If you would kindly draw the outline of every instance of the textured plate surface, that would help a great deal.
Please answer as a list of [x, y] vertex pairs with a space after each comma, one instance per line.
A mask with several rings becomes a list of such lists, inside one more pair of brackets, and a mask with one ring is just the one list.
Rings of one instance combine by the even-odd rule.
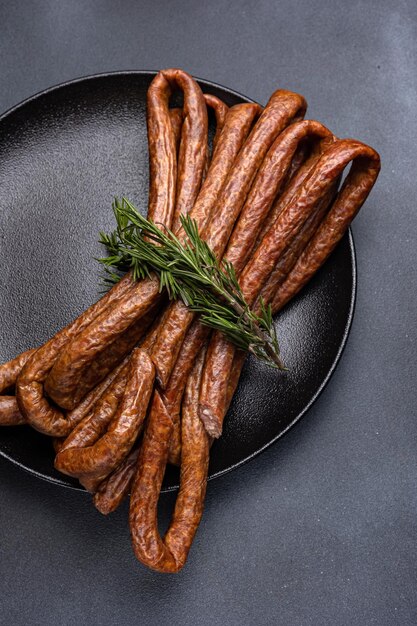
[[[103, 253], [96, 239], [99, 230], [110, 230], [114, 226], [111, 205], [113, 197], [125, 195], [146, 213], [148, 182], [148, 167], [145, 111], [146, 93], [153, 72], [122, 72], [83, 79], [53, 88], [26, 101], [0, 118], [0, 326], [0, 360], [6, 361], [21, 351], [41, 344], [98, 298], [100, 269], [93, 259]], [[212, 446], [210, 477], [221, 474], [254, 456], [286, 432], [306, 411], [322, 390], [334, 370], [346, 341], [353, 314], [356, 280], [353, 240], [349, 232], [322, 269], [302, 292], [277, 318], [282, 355], [289, 372], [281, 375], [250, 358], [246, 364], [239, 387], [227, 417], [223, 437]], [[77, 487], [76, 483], [53, 469], [53, 452], [50, 440], [27, 427], [0, 428], [0, 453], [25, 469], [41, 477], [69, 487]], [[200, 80], [203, 90], [219, 96], [229, 105], [248, 100], [234, 91]], [[176, 471], [169, 469], [165, 478], [165, 488], [172, 488], [179, 480]]]

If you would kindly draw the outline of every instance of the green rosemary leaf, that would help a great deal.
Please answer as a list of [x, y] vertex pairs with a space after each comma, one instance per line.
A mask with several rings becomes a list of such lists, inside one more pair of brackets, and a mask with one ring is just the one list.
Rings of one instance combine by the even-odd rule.
[[233, 265], [228, 261], [219, 262], [214, 253], [200, 236], [196, 222], [188, 216], [180, 216], [184, 236], [181, 240], [168, 229], [161, 227], [142, 216], [129, 200], [116, 198], [112, 205], [116, 220], [116, 230], [108, 234], [100, 231], [99, 240], [107, 248], [109, 256], [97, 260], [103, 265], [106, 275], [105, 281], [115, 282], [121, 278], [112, 268], [120, 272], [132, 270], [134, 279], [138, 280], [156, 274], [160, 283], [160, 290], [166, 290], [170, 299], [181, 298], [190, 309], [199, 315], [203, 323], [221, 332], [239, 349], [250, 351], [258, 358], [277, 368], [283, 369], [279, 354], [279, 345], [272, 317], [272, 309], [261, 300], [258, 315], [251, 310], [244, 298]]

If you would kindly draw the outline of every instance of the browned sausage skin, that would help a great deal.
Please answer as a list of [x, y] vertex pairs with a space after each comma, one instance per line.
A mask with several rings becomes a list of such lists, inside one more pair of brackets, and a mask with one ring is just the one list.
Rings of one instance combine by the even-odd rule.
[[326, 260], [342, 237], [372, 189], [380, 170], [380, 159], [378, 153], [366, 145], [354, 140], [338, 140], [322, 158], [322, 164], [323, 170], [326, 165], [330, 176], [336, 177], [347, 164], [352, 161], [352, 167], [329, 213], [317, 230], [314, 236], [298, 260], [285, 282], [275, 295], [272, 305], [274, 309], [279, 310], [306, 284]]
[[251, 254], [260, 231], [265, 222], [275, 198], [280, 192], [299, 145], [307, 137], [328, 141], [333, 135], [327, 128], [318, 122], [310, 120], [306, 120], [292, 124], [278, 135], [265, 157], [257, 173], [252, 187], [228, 242], [225, 254], [225, 258], [234, 265], [237, 276], [241, 272]]
[[104, 481], [100, 484], [94, 496], [93, 501], [95, 506], [102, 514], [106, 515], [116, 510], [127, 495], [129, 491], [136, 469], [139, 452], [139, 447], [134, 447], [121, 465]]
[[[197, 223], [199, 230], [204, 231], [212, 216], [220, 192], [227, 178], [229, 172], [254, 122], [262, 109], [256, 104], [242, 104], [230, 108], [227, 114], [217, 147], [206, 179], [190, 215]], [[160, 330], [152, 355], [155, 353], [155, 362], [168, 364], [164, 371], [164, 378], [169, 377], [188, 329], [192, 321], [193, 317], [183, 303], [178, 301], [171, 304]], [[182, 229], [178, 229], [177, 236], [184, 236]]]
[[206, 160], [208, 137], [208, 118], [206, 105], [202, 91], [194, 79], [181, 69], [168, 69], [161, 72], [170, 85], [171, 89], [178, 88], [182, 90], [184, 95], [183, 110], [183, 121], [181, 131], [181, 137], [178, 160], [177, 184], [174, 214], [170, 223], [166, 219], [163, 224], [175, 230], [178, 223], [180, 215], [189, 213], [195, 201], [200, 188]]
[[[330, 131], [320, 123], [313, 121], [301, 121], [293, 124], [279, 134], [271, 146], [258, 170], [254, 182], [243, 207], [228, 244], [224, 258], [232, 263], [238, 276], [251, 254], [256, 240], [262, 227], [270, 212], [271, 207], [285, 180], [301, 142], [308, 138], [328, 142], [333, 137]], [[223, 363], [219, 355], [226, 350], [227, 342], [220, 333], [215, 333], [210, 344], [205, 367], [205, 373], [203, 377], [201, 406], [205, 406], [204, 397], [212, 393], [220, 396], [226, 400], [228, 373], [232, 363], [234, 350], [233, 346], [228, 347], [228, 357], [224, 356]], [[227, 372], [227, 376], [222, 376], [223, 368]]]
[[[200, 188], [206, 156], [207, 138], [207, 111], [203, 95], [199, 86], [187, 73], [177, 69], [170, 69], [159, 72], [148, 91], [148, 128], [151, 178], [148, 216], [156, 222], [169, 227], [183, 214], [190, 210]], [[129, 295], [110, 312], [94, 320], [87, 330], [72, 340], [59, 355], [46, 380], [45, 387], [52, 399], [63, 408], [71, 409], [81, 398], [77, 396], [77, 388], [82, 377], [92, 360], [136, 320], [141, 318], [157, 300], [159, 295], [159, 284], [157, 278], [142, 281], [136, 284], [133, 295]], [[184, 91], [183, 119], [177, 169], [175, 139], [169, 112], [169, 97], [176, 86]]]
[[[241, 287], [248, 302], [252, 305], [269, 274], [273, 271], [276, 263], [287, 248], [303, 235], [303, 225], [312, 213], [319, 210], [326, 199], [346, 166], [353, 160], [352, 168], [328, 215], [323, 222], [275, 296], [272, 305], [274, 310], [278, 310], [307, 282], [328, 256], [365, 200], [376, 179], [379, 169], [379, 157], [373, 150], [361, 143], [351, 140], [338, 140], [326, 150], [300, 188], [279, 215], [246, 267], [240, 280]], [[217, 344], [210, 347], [202, 382], [200, 400], [200, 416], [210, 434], [218, 437], [221, 432], [228, 378], [233, 361], [234, 347], [217, 335], [211, 340]], [[304, 261], [308, 257], [308, 266]]]
[[[302, 96], [279, 89], [272, 96], [233, 163], [216, 203], [217, 211], [213, 212], [212, 219], [206, 228], [201, 229], [201, 234], [218, 257], [222, 256], [235, 223], [243, 206], [259, 167], [273, 142], [282, 130], [292, 122], [302, 118], [306, 109], [306, 103]], [[156, 367], [158, 381], [162, 388], [166, 386], [184, 337], [194, 317], [181, 303], [176, 303], [168, 321], [167, 331], [161, 333], [152, 353], [152, 358]]]
[[[62, 452], [71, 448], [71, 453], [61, 455], [57, 462], [68, 468], [66, 472], [79, 477], [80, 482], [90, 491], [94, 492], [98, 486], [114, 469], [113, 463], [108, 465], [106, 470], [99, 467], [100, 455], [108, 436], [106, 432], [113, 429], [114, 422], [130, 419], [129, 415], [122, 415], [126, 407], [124, 396], [128, 399], [133, 396], [135, 383], [142, 375], [145, 380], [148, 375], [147, 361], [139, 361], [133, 371], [130, 357], [126, 357], [115, 374], [105, 387], [103, 391], [91, 406], [89, 412], [82, 410], [84, 417], [74, 428], [57, 451]], [[158, 318], [140, 346], [141, 352], [147, 352], [151, 349], [156, 337], [159, 322]], [[117, 448], [116, 437], [121, 435], [120, 447], [126, 447], [125, 433], [115, 431], [112, 442]], [[148, 397], [144, 394], [140, 410], [145, 416]], [[92, 469], [88, 474], [84, 469], [88, 463], [98, 469]], [[137, 435], [133, 435], [131, 430], [132, 446]], [[141, 430], [143, 423], [139, 423], [138, 434]], [[69, 412], [67, 416], [71, 416], [73, 412]], [[132, 379], [132, 370], [135, 374]], [[101, 438], [105, 439], [100, 443]]]
[[36, 351], [36, 349], [30, 349], [20, 354], [13, 359], [5, 363], [0, 365], [0, 394], [4, 392], [15, 385], [17, 378], [23, 367], [29, 359]]
[[187, 384], [182, 416], [182, 452], [180, 486], [172, 521], [163, 540], [159, 534], [157, 524], [157, 505], [168, 455], [169, 441], [172, 430], [172, 422], [162, 402], [154, 398], [155, 406], [151, 412], [147, 425], [139, 457], [136, 477], [134, 481], [131, 495], [129, 520], [134, 552], [136, 556], [141, 562], [158, 571], [175, 573], [180, 570], [183, 566], [202, 515], [206, 488], [209, 456], [209, 439], [198, 417], [197, 408], [198, 389], [204, 353], [199, 358]]
[[92, 475], [96, 482], [105, 477], [123, 461], [133, 446], [144, 422], [147, 408], [153, 389], [154, 375], [154, 370], [151, 360], [145, 351], [138, 348], [132, 352], [129, 363], [129, 371], [126, 385], [115, 416], [106, 433], [90, 446], [74, 449], [67, 444], [61, 449], [55, 460], [55, 467], [64, 473], [82, 478]]
[[15, 398], [16, 397], [7, 395], [2, 396], [0, 394], [0, 426], [15, 426], [22, 425], [26, 423], [26, 419], [21, 413]]
[[213, 110], [215, 117], [216, 125], [216, 129], [214, 139], [213, 137], [212, 156], [213, 156], [219, 140], [226, 118], [229, 108], [222, 100], [211, 94], [204, 93], [204, 97], [207, 107]]
[[169, 114], [175, 142], [177, 157], [178, 155], [181, 137], [181, 131], [183, 119], [183, 113], [181, 108], [173, 108], [169, 110]]
[[26, 423], [26, 419], [19, 409], [15, 396], [5, 394], [13, 393], [17, 378], [26, 362], [31, 358], [37, 349], [31, 349], [20, 354], [12, 360], [0, 365], [0, 425], [6, 426], [15, 425], [20, 425]]

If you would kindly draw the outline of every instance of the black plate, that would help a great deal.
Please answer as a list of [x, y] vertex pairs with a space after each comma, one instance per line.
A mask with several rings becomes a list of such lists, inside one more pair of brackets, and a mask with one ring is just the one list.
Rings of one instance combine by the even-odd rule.
[[[113, 229], [112, 197], [125, 195], [145, 212], [147, 204], [148, 168], [145, 112], [146, 92], [154, 72], [123, 72], [80, 79], [42, 92], [0, 117], [0, 238], [1, 252], [0, 293], [1, 363], [23, 350], [41, 344], [98, 298], [100, 269], [93, 259], [102, 254], [97, 238], [99, 229]], [[356, 279], [353, 239], [348, 233], [330, 259], [302, 293], [281, 313], [277, 322], [283, 357], [289, 371], [281, 375], [249, 358], [242, 375], [240, 385], [227, 417], [223, 436], [212, 448], [210, 478], [218, 476], [250, 459], [284, 434], [308, 409], [324, 387], [334, 370], [346, 341], [354, 310]], [[0, 428], [0, 454], [39, 477], [70, 487], [77, 487], [77, 483], [54, 470], [51, 441], [28, 427]], [[249, 100], [238, 93], [206, 81], [199, 81], [204, 91], [217, 95], [230, 105]], [[165, 488], [177, 485], [178, 473], [170, 468], [165, 478]]]

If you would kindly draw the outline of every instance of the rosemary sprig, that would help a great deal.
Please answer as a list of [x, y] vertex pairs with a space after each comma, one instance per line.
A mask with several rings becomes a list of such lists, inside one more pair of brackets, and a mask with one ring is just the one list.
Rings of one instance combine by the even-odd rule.
[[219, 262], [211, 249], [199, 235], [196, 222], [188, 216], [181, 216], [181, 222], [186, 236], [182, 242], [169, 229], [161, 228], [141, 215], [126, 198], [114, 201], [113, 206], [117, 227], [111, 234], [100, 233], [100, 242], [108, 248], [109, 256], [97, 260], [106, 268], [108, 282], [114, 282], [120, 279], [118, 272], [132, 270], [135, 279], [147, 278], [154, 272], [159, 276], [160, 290], [166, 289], [171, 300], [181, 298], [190, 309], [199, 314], [203, 323], [221, 332], [238, 348], [250, 352], [273, 367], [284, 369], [280, 358], [278, 341], [273, 323], [271, 307], [262, 302], [260, 315], [255, 314], [245, 301], [232, 264], [225, 261]]

